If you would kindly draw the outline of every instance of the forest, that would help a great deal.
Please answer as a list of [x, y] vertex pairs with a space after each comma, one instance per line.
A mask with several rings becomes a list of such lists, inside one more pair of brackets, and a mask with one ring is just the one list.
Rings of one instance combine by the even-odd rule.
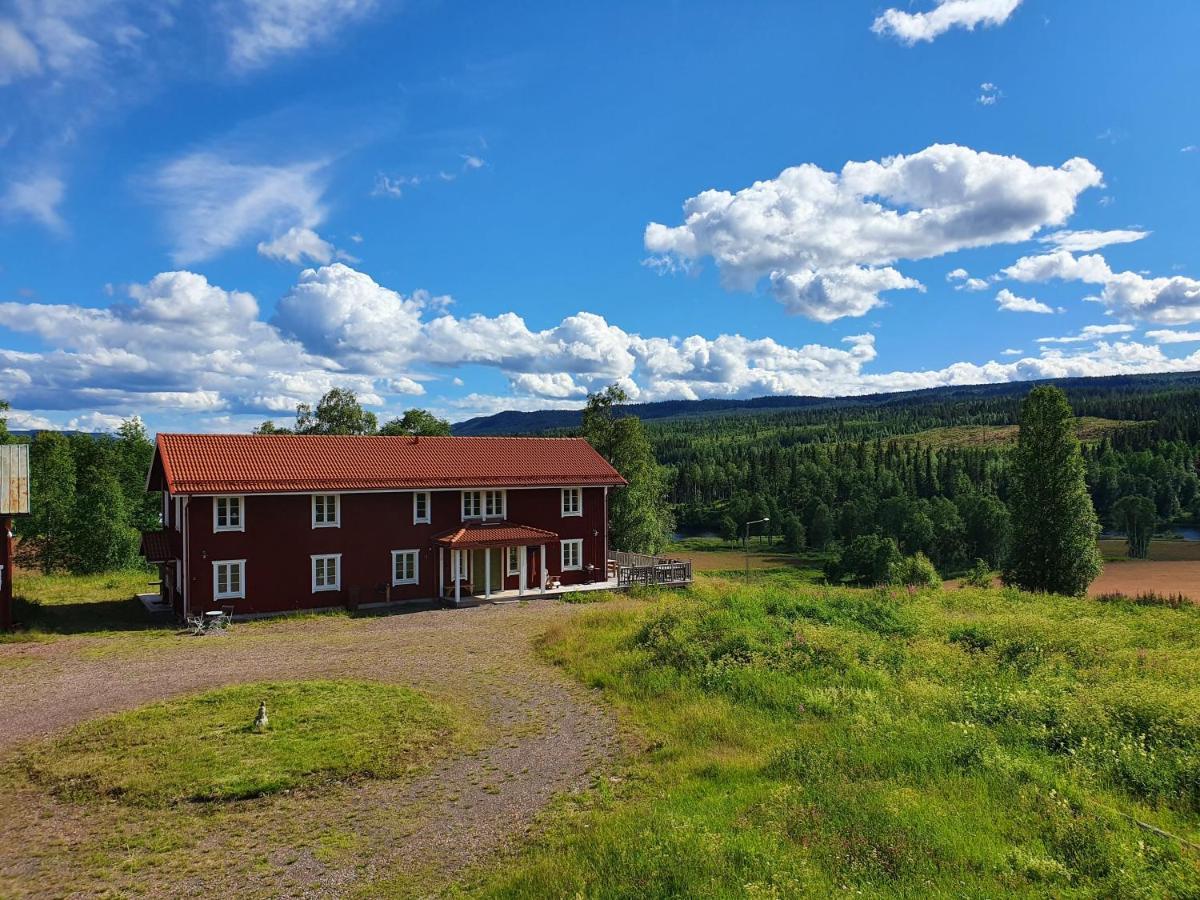
[[[637, 484], [627, 503], [614, 508], [614, 531], [647, 553], [662, 550], [673, 523], [685, 533], [712, 533], [735, 541], [745, 522], [769, 517], [754, 533], [791, 549], [837, 553], [861, 536], [889, 537], [904, 555], [926, 555], [943, 575], [964, 571], [980, 560], [993, 569], [1003, 564], [1011, 538], [1011, 459], [1021, 404], [1030, 385], [994, 385], [831, 401], [800, 398], [718, 405], [677, 403], [635, 407], [611, 391], [596, 396], [578, 426], [537, 430], [541, 433], [584, 433]], [[1103, 527], [1142, 535], [1129, 545], [1135, 553], [1154, 527], [1200, 523], [1200, 378], [1190, 375], [1076, 379], [1061, 384], [1079, 423], [1088, 492]], [[143, 491], [153, 445], [136, 417], [107, 435], [43, 433], [6, 437], [0, 407], [0, 439], [32, 440], [34, 515], [18, 523], [26, 562], [47, 570], [98, 571], [137, 563], [138, 531], [158, 527], [159, 499]], [[313, 408], [303, 403], [291, 429], [264, 422], [258, 432], [406, 434], [448, 432], [449, 424], [419, 409], [379, 426], [348, 391], [334, 389]], [[612, 430], [639, 409], [652, 413], [633, 430]], [[523, 433], [521, 425], [543, 420], [510, 418], [511, 433]]]
[[[864, 405], [853, 401], [845, 406], [658, 420], [645, 424], [657, 458], [669, 471], [670, 495], [681, 530], [735, 537], [743, 522], [769, 517], [771, 522], [755, 529], [793, 549], [825, 549], [867, 533], [892, 537], [904, 553], [925, 553], [944, 574], [964, 569], [978, 558], [999, 566], [1009, 542], [1010, 460], [1023, 394], [948, 397], [935, 393]], [[1124, 531], [1122, 498], [1147, 498], [1153, 502], [1155, 525], [1195, 523], [1200, 517], [1200, 389], [1195, 380], [1152, 376], [1106, 384], [1072, 383], [1065, 392], [1080, 426], [1088, 490], [1102, 525]]]

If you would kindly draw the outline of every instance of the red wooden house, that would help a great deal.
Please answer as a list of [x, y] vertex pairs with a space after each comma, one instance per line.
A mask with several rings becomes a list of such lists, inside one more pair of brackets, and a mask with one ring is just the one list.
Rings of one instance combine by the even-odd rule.
[[163, 530], [143, 534], [142, 555], [162, 568], [164, 594], [181, 618], [232, 605], [237, 615], [440, 598], [462, 601], [473, 595], [542, 595], [555, 586], [605, 581], [608, 576], [608, 491], [626, 482], [586, 441], [576, 438], [514, 438], [159, 434], [146, 489], [163, 492]]

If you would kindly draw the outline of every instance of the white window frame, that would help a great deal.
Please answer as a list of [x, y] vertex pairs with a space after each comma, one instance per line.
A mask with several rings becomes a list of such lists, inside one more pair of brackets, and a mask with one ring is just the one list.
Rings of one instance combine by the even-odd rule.
[[[420, 554], [418, 549], [409, 549], [407, 550], [395, 550], [391, 551], [392, 561], [392, 586], [409, 585], [416, 585], [420, 583]], [[413, 574], [411, 578], [397, 578], [397, 562], [399, 558], [404, 556], [411, 556]]]
[[[579, 517], [583, 516], [582, 488], [576, 487], [561, 488], [561, 498], [560, 511], [562, 517]], [[573, 498], [574, 503], [568, 503], [569, 498]]]
[[[314, 554], [310, 556], [310, 564], [311, 584], [313, 593], [341, 590], [341, 553], [334, 554]], [[336, 578], [333, 585], [317, 585], [317, 560], [335, 560], [336, 570]]]
[[[212, 561], [213, 573], [213, 593], [214, 601], [245, 598], [245, 579], [246, 559], [239, 560], [216, 560]], [[238, 582], [239, 586], [238, 591], [219, 591], [218, 568], [222, 566], [237, 567], [239, 576]], [[227, 585], [229, 580], [227, 575]]]
[[[462, 520], [481, 519], [483, 512], [483, 491], [462, 491], [460, 496], [461, 512]], [[471, 505], [473, 511], [468, 512], [468, 498], [472, 498], [474, 502]]]
[[[246, 507], [244, 495], [214, 495], [212, 500], [213, 514], [213, 533], [224, 532], [245, 532]], [[229, 501], [237, 500], [238, 516], [238, 525], [229, 525]], [[226, 524], [222, 526], [219, 522], [219, 511], [220, 501], [226, 501]]]
[[[431, 523], [431, 494], [427, 491], [417, 491], [413, 493], [413, 524], [427, 524]], [[418, 511], [418, 497], [424, 497], [425, 508], [425, 512], [422, 517]]]
[[[507, 490], [499, 489], [501, 490], [486, 490], [482, 491], [482, 519], [505, 519], [507, 512]], [[494, 499], [497, 494], [499, 497], [499, 512], [488, 512], [489, 502]]]
[[[312, 528], [340, 528], [340, 494], [323, 492], [311, 494], [311, 518]], [[334, 502], [333, 510], [334, 514], [333, 521], [318, 522], [318, 498], [329, 498], [332, 497]], [[327, 505], [324, 512], [328, 512]]]
[[[570, 571], [581, 571], [583, 567], [582, 559], [583, 539], [567, 539], [560, 542], [560, 555], [561, 569], [563, 572]], [[567, 565], [568, 547], [575, 547], [575, 551], [576, 563], [572, 565]]]
[[518, 546], [510, 546], [505, 549], [505, 570], [506, 576], [520, 575], [521, 550], [522, 548]]

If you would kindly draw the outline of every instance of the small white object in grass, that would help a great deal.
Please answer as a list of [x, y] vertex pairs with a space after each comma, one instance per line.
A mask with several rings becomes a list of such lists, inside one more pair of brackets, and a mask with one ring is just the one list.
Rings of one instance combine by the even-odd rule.
[[268, 725], [268, 718], [265, 700], [260, 702], [260, 706], [254, 724], [255, 731], [264, 731]]

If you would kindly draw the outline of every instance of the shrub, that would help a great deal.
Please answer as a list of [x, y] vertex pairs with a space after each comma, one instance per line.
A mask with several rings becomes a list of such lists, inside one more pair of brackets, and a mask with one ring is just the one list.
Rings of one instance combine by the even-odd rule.
[[984, 559], [977, 557], [975, 563], [962, 582], [962, 588], [979, 588], [986, 589], [992, 587], [993, 579], [992, 569]]
[[825, 569], [826, 577], [833, 582], [850, 582], [854, 584], [871, 586], [889, 583], [894, 566], [903, 561], [897, 545], [893, 538], [872, 534], [856, 536], [849, 545], [831, 558]]
[[905, 558], [892, 565], [889, 579], [892, 583], [914, 588], [939, 588], [942, 583], [942, 579], [931, 561], [921, 551], [913, 555]]

